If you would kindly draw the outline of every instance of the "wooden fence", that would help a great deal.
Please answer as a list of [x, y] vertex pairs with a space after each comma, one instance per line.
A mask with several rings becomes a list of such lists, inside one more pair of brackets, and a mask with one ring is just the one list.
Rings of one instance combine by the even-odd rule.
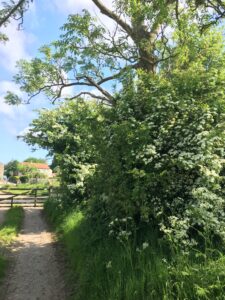
[[12, 187], [9, 187], [5, 188], [0, 188], [0, 205], [3, 204], [9, 204], [12, 208], [14, 204], [20, 204], [25, 205], [27, 204], [32, 205], [35, 207], [39, 204], [43, 204], [51, 195], [53, 190], [52, 187], [44, 188], [26, 188]]

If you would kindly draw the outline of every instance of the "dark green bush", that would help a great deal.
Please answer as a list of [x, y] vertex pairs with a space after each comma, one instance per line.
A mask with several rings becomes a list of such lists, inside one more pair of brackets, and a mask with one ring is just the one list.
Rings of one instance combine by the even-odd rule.
[[21, 183], [25, 183], [29, 182], [29, 177], [27, 175], [24, 175], [20, 176], [20, 181]]

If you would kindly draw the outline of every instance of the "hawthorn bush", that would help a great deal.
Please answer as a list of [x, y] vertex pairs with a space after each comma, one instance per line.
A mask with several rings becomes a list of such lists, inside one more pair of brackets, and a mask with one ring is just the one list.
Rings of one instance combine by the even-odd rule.
[[225, 96], [224, 87], [225, 79], [223, 39], [220, 33], [212, 31], [205, 35], [194, 34], [194, 28], [187, 38], [187, 44], [175, 59], [170, 63], [174, 65], [168, 75], [168, 67], [162, 67], [158, 74], [148, 74], [143, 71], [138, 72], [136, 78], [129, 80], [129, 75], [124, 79], [122, 92], [117, 97], [116, 105], [109, 107], [85, 100], [67, 103], [51, 111], [45, 110], [40, 112], [39, 118], [33, 121], [31, 128], [25, 139], [29, 144], [36, 144], [49, 150], [50, 154], [55, 156], [61, 171], [61, 184], [66, 193], [61, 202], [66, 206], [79, 206], [95, 223], [99, 223], [104, 231], [113, 235], [122, 240], [141, 232], [155, 229], [171, 240], [183, 246], [192, 245], [211, 237], [221, 240], [225, 239], [224, 224], [224, 154], [225, 138], [224, 134], [225, 120]]
[[[122, 230], [125, 236], [131, 234], [132, 230], [126, 230], [130, 227], [135, 228], [152, 227], [153, 224], [175, 241], [184, 243], [204, 233], [217, 235], [224, 239], [224, 202], [222, 185], [224, 181], [222, 174], [224, 163], [224, 124], [225, 124], [223, 84], [225, 78], [223, 73], [217, 72], [198, 72], [192, 68], [173, 76], [170, 80], [155, 78], [141, 74], [134, 87], [126, 90], [119, 100], [115, 108], [104, 111], [105, 119], [101, 127], [100, 132], [96, 131], [94, 140], [98, 140], [98, 151], [96, 172], [91, 178], [91, 198], [90, 203], [93, 215], [109, 224], [112, 232]], [[194, 85], [186, 84], [191, 81]]]

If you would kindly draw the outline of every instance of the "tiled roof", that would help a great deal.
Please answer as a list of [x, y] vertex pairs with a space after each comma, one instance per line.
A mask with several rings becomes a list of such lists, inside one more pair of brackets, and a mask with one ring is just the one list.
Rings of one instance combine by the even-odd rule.
[[24, 165], [26, 165], [30, 167], [33, 167], [39, 169], [50, 169], [50, 168], [47, 164], [41, 163], [35, 163], [27, 162], [23, 162], [19, 164]]

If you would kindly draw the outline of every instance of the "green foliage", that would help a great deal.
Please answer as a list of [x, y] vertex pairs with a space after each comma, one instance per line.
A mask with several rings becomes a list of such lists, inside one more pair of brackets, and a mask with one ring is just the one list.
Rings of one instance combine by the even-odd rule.
[[25, 162], [38, 163], [42, 163], [46, 164], [47, 163], [45, 159], [32, 157], [28, 157], [28, 158], [23, 161]]
[[[192, 68], [179, 73], [177, 71], [169, 81], [139, 75], [139, 79], [134, 89], [127, 89], [115, 108], [107, 111], [107, 116], [100, 132], [96, 131], [94, 137], [101, 136], [98, 140], [98, 149], [99, 153], [95, 175], [92, 179], [91, 188], [91, 202], [98, 218], [105, 219], [108, 224], [116, 219], [131, 218], [140, 229], [145, 224], [157, 224], [162, 231], [183, 243], [193, 235], [192, 230], [200, 230], [204, 228], [207, 232], [217, 234], [224, 240], [224, 208], [223, 179], [221, 175], [224, 165], [224, 86], [225, 72], [214, 69], [201, 72], [198, 65], [198, 72]], [[108, 119], [113, 119], [113, 123], [107, 126]]]
[[20, 181], [21, 183], [25, 183], [29, 181], [29, 177], [27, 175], [24, 175], [20, 176]]
[[9, 104], [10, 105], [18, 105], [22, 103], [21, 98], [17, 95], [13, 94], [12, 92], [8, 91], [6, 96], [5, 97], [5, 103]]
[[[46, 178], [46, 175], [41, 173], [38, 169], [32, 166], [20, 164], [17, 160], [13, 160], [11, 161], [5, 165], [5, 169], [4, 174], [8, 177], [9, 181], [15, 183], [19, 183], [20, 181], [23, 183], [28, 183], [28, 182], [33, 180], [34, 179], [41, 179]], [[40, 163], [46, 162], [42, 159], [38, 159], [34, 158], [31, 157], [24, 161], [29, 162], [42, 162]]]
[[[6, 27], [12, 19], [19, 21], [18, 29], [19, 27], [20, 29], [23, 23], [23, 16], [28, 7], [30, 2], [33, 2], [33, 0], [17, 0], [19, 1], [11, 0], [1, 1], [0, 6], [0, 28], [2, 27]], [[3, 41], [7, 41], [8, 37], [4, 34], [0, 32], [0, 42]]]
[[[48, 150], [58, 167], [63, 193], [58, 203], [50, 202], [46, 203], [46, 210], [61, 233], [80, 285], [76, 295], [78, 299], [224, 299], [224, 281], [225, 201], [224, 196], [225, 130], [225, 61], [223, 36], [220, 31], [205, 29], [218, 20], [205, 5], [192, 1], [181, 9], [178, 1], [115, 1], [117, 13], [129, 20], [130, 27], [117, 20], [124, 30], [113, 36], [113, 41], [105, 37], [107, 32], [85, 11], [80, 15], [70, 16], [60, 40], [41, 49], [42, 58], [35, 59], [31, 62], [20, 61], [20, 70], [15, 79], [29, 96], [42, 90], [54, 100], [61, 95], [62, 88], [70, 86], [85, 85], [97, 87], [112, 106], [101, 105], [96, 102], [82, 100], [67, 102], [51, 111], [42, 109], [38, 118], [32, 122], [30, 132], [23, 138], [31, 145], [37, 145]], [[120, 92], [115, 86], [113, 98], [98, 88], [108, 81], [103, 76], [111, 74], [110, 78], [120, 81]], [[73, 207], [82, 212], [67, 214]], [[215, 0], [214, 5], [221, 5]]]
[[[140, 0], [112, 1], [113, 9], [106, 7], [102, 1], [93, 0], [100, 11], [115, 22], [115, 29], [108, 29], [87, 11], [83, 10], [81, 14], [70, 15], [66, 23], [62, 28], [62, 33], [59, 40], [40, 48], [40, 55], [30, 61], [21, 60], [18, 64], [18, 73], [14, 78], [16, 83], [20, 85], [21, 90], [27, 93], [29, 102], [34, 95], [43, 92], [54, 102], [57, 98], [76, 98], [82, 94], [91, 96], [111, 104], [115, 104], [116, 98], [110, 91], [119, 92], [121, 81], [136, 74], [136, 70], [141, 69], [153, 74], [159, 73], [162, 67], [169, 73], [176, 57], [185, 49], [184, 54], [189, 51], [186, 36], [190, 37], [192, 33], [201, 35], [211, 27], [218, 24], [224, 16], [224, 4], [220, 1], [204, 1], [204, 5], [194, 0], [190, 0], [185, 4], [181, 1], [156, 0], [152, 1], [146, 1]], [[6, 98], [7, 103], [17, 104], [23, 100], [9, 92]], [[74, 87], [73, 95], [68, 95], [63, 89]], [[89, 87], [93, 87], [98, 93], [92, 92]], [[82, 87], [82, 91], [74, 89], [78, 86]], [[111, 85], [104, 86], [107, 81]]]
[[[46, 149], [57, 158], [60, 167], [62, 188], [68, 191], [62, 201], [63, 205], [79, 205], [88, 216], [100, 224], [104, 234], [110, 234], [121, 240], [138, 235], [144, 230], [147, 232], [155, 228], [170, 240], [184, 248], [203, 243], [202, 234], [211, 238], [225, 239], [223, 176], [225, 139], [224, 134], [225, 99], [224, 86], [225, 81], [223, 40], [220, 34], [214, 31], [201, 36], [193, 31], [186, 44], [195, 44], [187, 55], [180, 53], [174, 62], [173, 70], [168, 78], [163, 68], [160, 75], [150, 75], [140, 70], [132, 85], [130, 81], [117, 97], [117, 105], [110, 108], [83, 101], [68, 103], [52, 111], [45, 110], [40, 113], [39, 119], [34, 120], [30, 131], [24, 139], [31, 144], [37, 144]], [[195, 57], [198, 48], [199, 57]]]
[[45, 149], [48, 149], [50, 155], [54, 155], [55, 162], [59, 168], [61, 186], [64, 191], [64, 204], [66, 205], [74, 203], [80, 204], [87, 194], [85, 180], [94, 170], [94, 145], [90, 144], [88, 137], [92, 136], [89, 128], [98, 114], [97, 106], [93, 103], [86, 103], [83, 101], [71, 102], [52, 111], [46, 110], [40, 111], [39, 118], [33, 121], [33, 129], [26, 135], [25, 140], [30, 144], [36, 143]]
[[15, 175], [11, 176], [7, 179], [9, 179], [9, 182], [13, 183], [18, 184], [20, 180], [20, 177], [18, 176], [13, 176]]
[[19, 162], [16, 160], [12, 160], [6, 164], [4, 168], [4, 172], [5, 176], [9, 177], [15, 175], [16, 175], [16, 174], [18, 171]]
[[74, 294], [72, 298], [78, 300], [84, 299], [97, 300], [115, 300], [124, 299], [122, 300], [181, 299], [199, 300], [202, 299], [223, 299], [225, 290], [224, 281], [224, 277], [225, 257], [222, 251], [214, 250], [209, 247], [205, 253], [196, 251], [192, 251], [190, 255], [184, 255], [171, 249], [170, 244], [160, 243], [158, 238], [154, 231], [149, 232], [147, 239], [133, 243], [122, 243], [110, 238], [103, 238], [98, 228], [87, 219], [79, 211], [72, 211], [65, 213], [58, 201], [50, 200], [45, 205], [45, 212], [48, 218], [54, 225], [59, 237], [64, 244], [69, 259], [70, 273], [70, 284], [76, 287]]
[[[117, 22], [119, 29], [111, 34], [86, 11], [79, 15], [70, 15], [59, 40], [40, 49], [41, 55], [30, 62], [19, 61], [19, 72], [14, 79], [30, 97], [42, 91], [53, 100], [63, 98], [62, 91], [64, 87], [79, 86], [94, 86], [101, 94], [99, 99], [110, 106], [87, 100], [69, 101], [53, 110], [42, 110], [24, 139], [29, 145], [37, 145], [48, 150], [58, 168], [62, 193], [60, 200], [46, 202], [45, 209], [49, 217], [55, 224], [65, 244], [71, 264], [72, 271], [79, 285], [74, 299], [128, 299], [224, 299], [224, 284], [225, 200], [224, 196], [225, 130], [225, 58], [223, 34], [216, 29], [207, 29], [224, 15], [224, 4], [219, 1], [189, 1], [186, 6], [177, 1], [117, 1], [114, 13], [100, 6], [101, 11]], [[111, 87], [113, 96], [103, 86], [110, 79], [120, 84]], [[19, 100], [11, 95], [11, 102]], [[95, 0], [95, 4], [99, 7], [99, 2]]]

